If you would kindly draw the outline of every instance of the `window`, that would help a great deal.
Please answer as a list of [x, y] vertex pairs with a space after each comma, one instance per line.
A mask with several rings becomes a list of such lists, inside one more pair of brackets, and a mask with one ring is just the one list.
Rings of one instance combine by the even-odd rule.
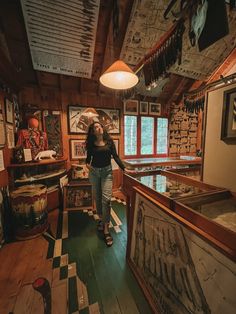
[[148, 155], [153, 154], [154, 150], [153, 144], [154, 132], [154, 118], [152, 117], [141, 117], [141, 155]]
[[168, 127], [168, 119], [164, 118], [158, 118], [157, 129], [157, 154], [167, 154], [167, 145]]
[[168, 154], [168, 118], [163, 118], [138, 116], [134, 116], [124, 115], [124, 155], [128, 157], [142, 157], [163, 156]]
[[125, 116], [124, 123], [124, 153], [126, 156], [129, 155], [137, 155], [137, 117], [135, 116]]

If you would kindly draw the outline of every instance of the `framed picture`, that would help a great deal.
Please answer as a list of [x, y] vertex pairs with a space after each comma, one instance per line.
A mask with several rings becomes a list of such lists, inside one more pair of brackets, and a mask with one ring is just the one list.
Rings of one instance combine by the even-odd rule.
[[6, 122], [9, 123], [13, 124], [13, 113], [14, 115], [13, 108], [13, 101], [12, 103], [9, 99], [5, 98], [5, 110], [6, 118]]
[[222, 140], [227, 143], [236, 143], [236, 88], [232, 89], [231, 89], [224, 92], [223, 101], [222, 119], [221, 132], [221, 140]]
[[6, 130], [7, 138], [8, 148], [10, 149], [15, 147], [14, 129], [12, 124], [8, 124], [7, 122], [6, 126]]
[[150, 102], [149, 105], [149, 114], [151, 115], [155, 115], [160, 116], [161, 114], [161, 104], [159, 103], [154, 103]]
[[89, 117], [86, 115], [84, 115], [84, 112], [88, 107], [74, 106], [68, 105], [68, 130], [69, 134], [86, 134], [88, 129], [89, 125], [94, 122], [99, 122], [105, 127], [109, 134], [120, 134], [120, 110], [118, 109], [96, 108], [93, 108], [98, 115], [94, 117]]
[[148, 114], [148, 102], [140, 101], [140, 112], [139, 110], [140, 114]]
[[48, 141], [48, 149], [56, 151], [58, 157], [63, 155], [62, 135], [61, 118], [61, 111], [45, 110], [43, 112], [43, 119], [44, 131], [46, 132]]
[[124, 114], [133, 115], [138, 115], [138, 104], [139, 104], [138, 100], [128, 100], [124, 101]]
[[85, 144], [86, 146], [85, 140], [71, 139], [69, 140], [70, 158], [72, 160], [77, 160], [86, 158], [86, 153]]
[[93, 209], [93, 202], [92, 187], [90, 183], [86, 182], [87, 183], [81, 183], [68, 185], [64, 186], [64, 194], [63, 192], [64, 198], [64, 210], [76, 210]]

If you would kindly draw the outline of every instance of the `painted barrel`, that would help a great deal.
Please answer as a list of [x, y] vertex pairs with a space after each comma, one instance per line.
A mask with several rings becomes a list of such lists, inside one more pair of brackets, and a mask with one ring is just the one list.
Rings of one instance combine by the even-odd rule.
[[38, 236], [44, 232], [48, 227], [47, 201], [47, 187], [43, 185], [37, 184], [35, 185], [25, 185], [20, 187], [16, 189], [10, 193], [11, 203], [13, 214], [14, 219], [15, 231], [16, 238], [20, 240], [25, 239], [29, 239]]

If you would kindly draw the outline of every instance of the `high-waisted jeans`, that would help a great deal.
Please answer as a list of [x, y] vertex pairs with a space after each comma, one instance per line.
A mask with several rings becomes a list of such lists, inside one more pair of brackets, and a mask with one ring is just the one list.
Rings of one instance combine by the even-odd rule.
[[92, 168], [89, 172], [89, 179], [93, 189], [93, 194], [95, 198], [97, 213], [102, 219], [104, 223], [110, 223], [111, 207], [112, 188], [113, 180], [113, 176], [112, 169], [111, 165], [105, 167], [101, 168]]

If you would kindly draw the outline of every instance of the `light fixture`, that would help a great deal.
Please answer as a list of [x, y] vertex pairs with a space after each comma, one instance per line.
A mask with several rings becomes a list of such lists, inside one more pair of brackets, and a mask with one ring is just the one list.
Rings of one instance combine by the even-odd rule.
[[136, 74], [132, 71], [130, 67], [126, 65], [123, 61], [119, 60], [118, 60], [112, 64], [101, 76], [99, 80], [100, 80], [101, 84], [109, 88], [119, 90], [123, 90], [128, 89], [135, 86], [138, 82], [138, 78]]

